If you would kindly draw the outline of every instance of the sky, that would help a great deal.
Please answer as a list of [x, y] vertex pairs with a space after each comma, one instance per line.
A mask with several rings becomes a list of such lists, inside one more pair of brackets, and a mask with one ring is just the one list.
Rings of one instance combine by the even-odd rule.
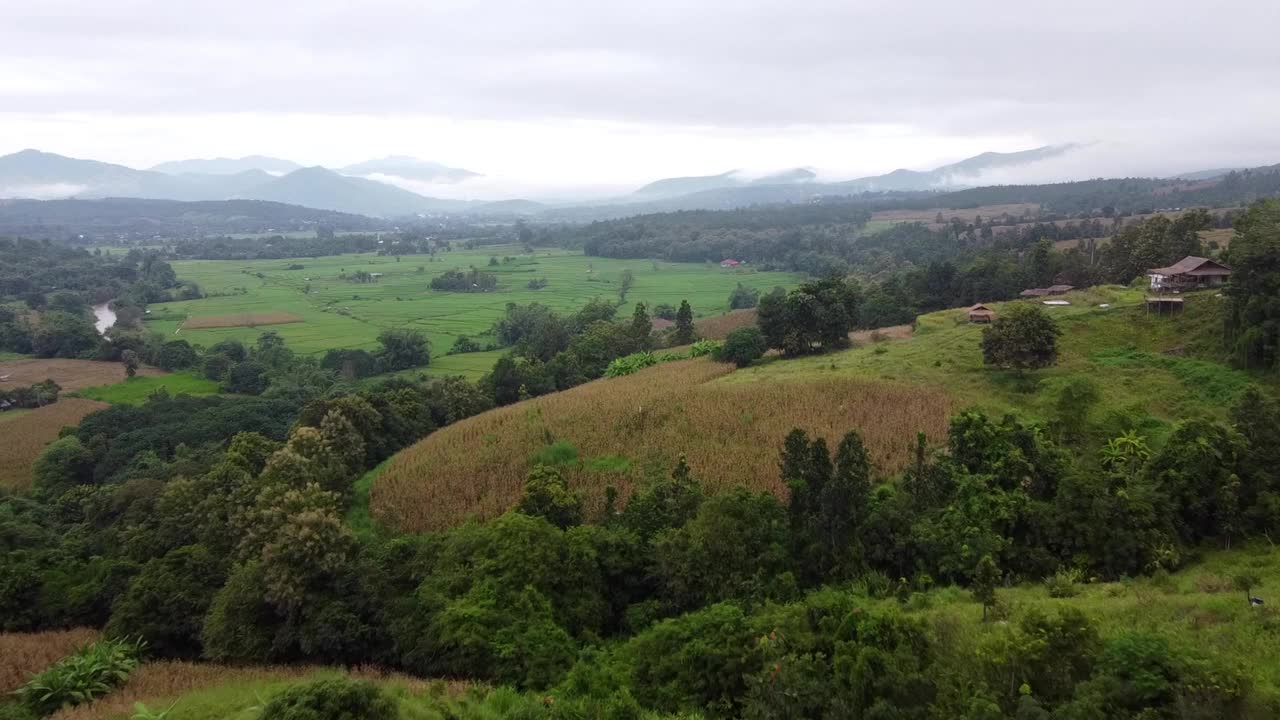
[[0, 0], [0, 154], [31, 148], [141, 167], [181, 158], [263, 154], [334, 167], [390, 154], [412, 155], [485, 174], [459, 191], [479, 196], [627, 189], [660, 177], [810, 167], [825, 178], [844, 179], [904, 168], [926, 169], [988, 150], [1014, 151], [1051, 143], [1088, 142], [1088, 149], [1030, 170], [1038, 181], [1110, 175], [1158, 175], [1215, 167], [1280, 163], [1280, 1], [972, 0], [644, 0], [519, 0], [206, 1], [200, 0]]

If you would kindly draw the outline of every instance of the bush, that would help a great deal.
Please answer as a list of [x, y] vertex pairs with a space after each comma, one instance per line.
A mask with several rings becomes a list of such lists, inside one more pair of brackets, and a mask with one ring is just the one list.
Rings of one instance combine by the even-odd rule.
[[658, 364], [658, 358], [650, 352], [645, 351], [632, 354], [612, 360], [605, 371], [605, 377], [612, 378], [630, 375], [644, 368]]
[[717, 354], [716, 359], [725, 362], [731, 362], [741, 368], [749, 365], [755, 360], [763, 356], [767, 348], [767, 343], [761, 331], [755, 327], [743, 327], [729, 333], [724, 344]]
[[720, 342], [704, 339], [693, 343], [690, 350], [690, 357], [695, 358], [710, 355], [715, 355], [720, 352], [722, 345]]
[[1076, 596], [1079, 592], [1075, 585], [1080, 581], [1081, 573], [1078, 569], [1061, 570], [1045, 580], [1045, 585], [1049, 596], [1053, 598], [1068, 598]]
[[394, 720], [397, 716], [396, 702], [371, 683], [347, 678], [339, 678], [305, 683], [290, 687], [270, 700], [262, 711], [261, 720]]
[[115, 605], [106, 630], [112, 635], [141, 637], [156, 653], [164, 656], [197, 657], [200, 653], [200, 637], [203, 621], [215, 594], [225, 580], [220, 561], [202, 545], [192, 545], [173, 550], [163, 557], [149, 561]]
[[63, 707], [81, 704], [106, 694], [123, 683], [139, 663], [142, 644], [125, 641], [101, 641], [89, 645], [38, 674], [14, 694], [30, 710], [42, 716], [50, 714]]

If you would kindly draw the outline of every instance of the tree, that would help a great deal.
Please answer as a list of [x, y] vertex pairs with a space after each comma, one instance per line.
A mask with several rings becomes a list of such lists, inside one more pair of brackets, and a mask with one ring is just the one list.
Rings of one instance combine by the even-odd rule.
[[624, 269], [620, 275], [619, 296], [620, 303], [625, 303], [627, 295], [634, 284], [634, 275], [630, 269]]
[[648, 350], [651, 345], [652, 323], [645, 304], [641, 302], [636, 304], [629, 330], [631, 338], [636, 350]]
[[995, 321], [983, 331], [981, 345], [985, 363], [998, 368], [1010, 368], [1022, 371], [1052, 366], [1057, 359], [1057, 339], [1061, 333], [1054, 322], [1040, 307], [1032, 305], [1014, 305], [997, 317]]
[[987, 621], [988, 609], [997, 603], [996, 589], [1001, 578], [1001, 574], [991, 555], [987, 554], [982, 557], [975, 569], [972, 584], [972, 591], [975, 600], [982, 603], [983, 613], [983, 622]]
[[746, 367], [762, 356], [768, 348], [763, 334], [758, 328], [750, 326], [736, 329], [730, 332], [717, 354], [716, 359], [725, 362], [732, 362], [740, 368]]
[[258, 395], [265, 391], [270, 382], [267, 376], [267, 368], [261, 363], [255, 360], [246, 360], [246, 361], [234, 364], [228, 369], [222, 379], [221, 389], [225, 392], [252, 395]]
[[406, 329], [389, 329], [381, 332], [377, 338], [381, 347], [377, 352], [384, 370], [392, 372], [417, 367], [426, 366], [430, 360], [429, 344], [425, 335], [419, 331]]
[[655, 306], [653, 312], [654, 317], [675, 322], [677, 314], [677, 308], [668, 303], [662, 303]]
[[131, 349], [125, 349], [121, 355], [121, 359], [124, 366], [127, 377], [132, 378], [135, 376], [139, 366], [139, 358], [137, 352]]
[[194, 348], [185, 340], [173, 340], [163, 344], [153, 361], [155, 365], [165, 370], [172, 371], [191, 367], [200, 359]]
[[753, 308], [758, 305], [760, 294], [759, 290], [742, 285], [742, 283], [738, 283], [729, 296], [729, 306], [731, 310]]
[[849, 347], [848, 333], [856, 326], [860, 301], [860, 292], [856, 286], [838, 277], [832, 277], [820, 281], [804, 284], [782, 297], [772, 294], [762, 299], [758, 307], [757, 323], [769, 347], [781, 349], [788, 357]]
[[32, 352], [41, 357], [75, 358], [86, 354], [98, 347], [101, 340], [93, 324], [81, 316], [56, 311], [43, 313], [38, 324], [32, 334], [31, 343]]
[[678, 311], [675, 318], [675, 323], [674, 342], [678, 345], [685, 345], [693, 342], [695, 338], [695, 331], [693, 323], [693, 312], [687, 300], [682, 300]]
[[520, 512], [533, 517], [540, 517], [563, 530], [582, 523], [583, 501], [579, 494], [569, 489], [567, 482], [561, 473], [553, 468], [540, 464], [533, 467], [525, 483], [524, 494], [516, 509]]
[[1229, 250], [1229, 259], [1233, 269], [1231, 280], [1224, 293], [1227, 297], [1227, 327], [1240, 363], [1248, 367], [1273, 368], [1280, 366], [1280, 304], [1275, 301], [1277, 290], [1280, 286], [1280, 200], [1273, 199], [1259, 202], [1250, 207], [1247, 213], [1236, 221], [1236, 233]]

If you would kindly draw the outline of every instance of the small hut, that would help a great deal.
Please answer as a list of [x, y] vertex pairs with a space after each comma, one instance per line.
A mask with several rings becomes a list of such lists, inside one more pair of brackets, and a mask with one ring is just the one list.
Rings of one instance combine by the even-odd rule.
[[995, 313], [993, 309], [983, 304], [976, 304], [967, 309], [968, 319], [970, 323], [991, 323], [995, 317]]
[[1025, 298], [1037, 298], [1046, 296], [1050, 294], [1050, 290], [1047, 288], [1032, 288], [1024, 290], [1020, 293], [1020, 297]]
[[1147, 296], [1145, 300], [1146, 309], [1148, 313], [1165, 314], [1172, 314], [1181, 312], [1184, 306], [1184, 299], [1181, 297], [1157, 296]]
[[1063, 284], [1056, 285], [1053, 285], [1047, 288], [1049, 295], [1062, 295], [1073, 290], [1075, 286]]

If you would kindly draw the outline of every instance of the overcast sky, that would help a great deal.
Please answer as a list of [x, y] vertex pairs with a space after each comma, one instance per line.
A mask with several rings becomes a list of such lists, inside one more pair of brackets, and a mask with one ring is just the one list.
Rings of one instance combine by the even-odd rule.
[[936, 165], [987, 150], [1009, 151], [1068, 141], [1095, 143], [1089, 151], [1040, 172], [1052, 175], [1150, 174], [1280, 162], [1280, 1], [1092, 0], [786, 0], [572, 0], [386, 0], [283, 2], [272, 0], [0, 0], [0, 154], [28, 147], [142, 167], [178, 158], [264, 154], [332, 167], [394, 152], [485, 172], [494, 187], [597, 185], [624, 187], [663, 176], [807, 166], [839, 178]]

